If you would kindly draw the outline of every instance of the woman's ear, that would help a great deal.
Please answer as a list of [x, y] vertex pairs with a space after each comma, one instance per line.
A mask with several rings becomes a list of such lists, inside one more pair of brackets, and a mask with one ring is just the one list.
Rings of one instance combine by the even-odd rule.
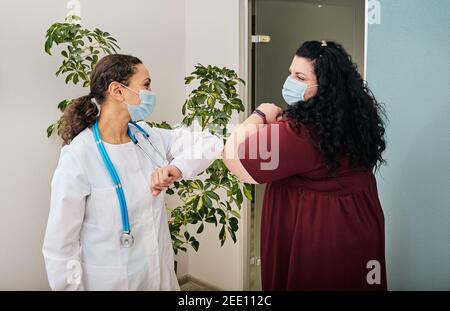
[[122, 101], [124, 100], [122, 87], [121, 87], [120, 83], [114, 81], [110, 83], [107, 90], [108, 95], [113, 99], [117, 100], [118, 101]]

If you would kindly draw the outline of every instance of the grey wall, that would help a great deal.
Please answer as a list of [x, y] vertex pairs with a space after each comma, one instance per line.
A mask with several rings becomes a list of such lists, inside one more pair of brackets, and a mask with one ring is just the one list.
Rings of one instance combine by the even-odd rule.
[[388, 145], [385, 155], [389, 165], [383, 168], [377, 178], [386, 220], [386, 242], [389, 289], [394, 290], [450, 290], [450, 64], [449, 60], [450, 50], [449, 32], [450, 28], [450, 0], [381, 0], [381, 24], [369, 25], [368, 42], [367, 79], [371, 88], [380, 101], [385, 102], [390, 122], [387, 128]]

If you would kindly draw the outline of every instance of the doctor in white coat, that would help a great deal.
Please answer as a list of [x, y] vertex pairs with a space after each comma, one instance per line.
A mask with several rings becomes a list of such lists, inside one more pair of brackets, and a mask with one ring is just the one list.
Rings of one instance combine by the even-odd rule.
[[[149, 72], [137, 57], [116, 54], [106, 56], [97, 63], [91, 74], [91, 89], [89, 95], [77, 99], [65, 110], [61, 136], [65, 142], [51, 184], [51, 203], [43, 250], [49, 283], [53, 290], [180, 290], [174, 270], [174, 258], [164, 197], [166, 188], [177, 179], [193, 179], [210, 165], [223, 149], [222, 140], [206, 131], [194, 134], [186, 129], [168, 130], [150, 127], [144, 122], [136, 122], [149, 116], [153, 110], [156, 98], [150, 87], [151, 81]], [[100, 113], [92, 98], [101, 106]]]

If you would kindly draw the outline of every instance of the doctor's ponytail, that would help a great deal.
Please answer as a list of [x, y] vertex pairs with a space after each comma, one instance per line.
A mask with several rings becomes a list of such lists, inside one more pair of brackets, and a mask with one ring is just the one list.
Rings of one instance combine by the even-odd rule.
[[99, 110], [96, 105], [92, 100], [92, 96], [91, 94], [83, 96], [73, 100], [71, 104], [65, 109], [63, 117], [63, 128], [61, 132], [61, 136], [64, 144], [69, 144], [73, 138], [86, 128], [92, 126], [95, 122], [98, 116]]
[[[142, 61], [135, 57], [130, 55], [116, 54], [111, 54], [100, 59], [93, 69], [90, 75], [90, 91], [89, 95], [83, 96], [73, 100], [67, 107], [64, 112], [62, 123], [61, 136], [64, 145], [69, 144], [73, 139], [76, 136], [85, 129], [92, 126], [98, 118], [99, 112], [97, 105], [101, 105], [105, 101], [109, 84], [114, 81], [119, 82], [127, 86], [130, 78], [136, 71], [135, 65], [142, 64]], [[96, 103], [92, 100], [95, 99]]]

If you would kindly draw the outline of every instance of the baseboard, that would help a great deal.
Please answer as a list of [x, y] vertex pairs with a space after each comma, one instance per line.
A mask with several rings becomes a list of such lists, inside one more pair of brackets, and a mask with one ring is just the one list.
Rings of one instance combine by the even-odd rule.
[[184, 276], [178, 277], [178, 282], [180, 286], [183, 285], [189, 281], [188, 276], [189, 275], [182, 275]]
[[181, 286], [189, 282], [193, 283], [199, 286], [207, 289], [213, 291], [224, 291], [224, 289], [219, 288], [201, 280], [188, 274], [185, 275], [178, 278], [179, 285]]

